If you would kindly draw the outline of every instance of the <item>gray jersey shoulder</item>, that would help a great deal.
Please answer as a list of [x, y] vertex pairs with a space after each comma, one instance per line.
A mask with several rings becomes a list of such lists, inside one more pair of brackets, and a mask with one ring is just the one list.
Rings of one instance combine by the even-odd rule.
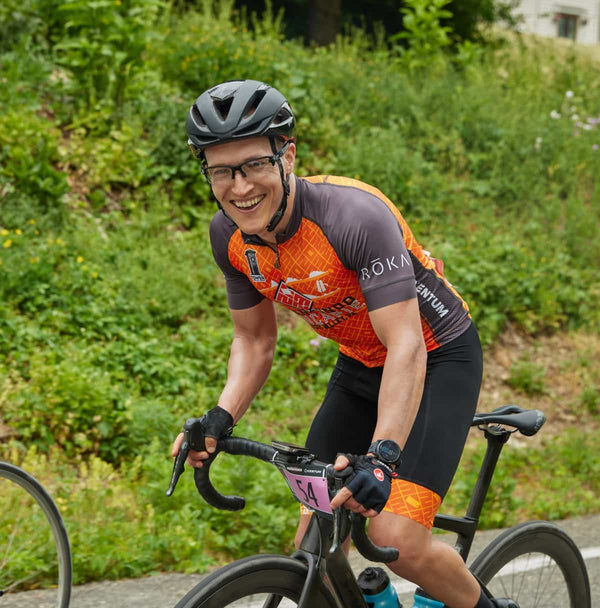
[[400, 223], [394, 214], [382, 199], [371, 193], [358, 187], [328, 183], [313, 183], [299, 179], [299, 201], [302, 206], [302, 216], [318, 225], [345, 267], [355, 272], [370, 311], [391, 303], [416, 297], [415, 276], [412, 259], [406, 247]]

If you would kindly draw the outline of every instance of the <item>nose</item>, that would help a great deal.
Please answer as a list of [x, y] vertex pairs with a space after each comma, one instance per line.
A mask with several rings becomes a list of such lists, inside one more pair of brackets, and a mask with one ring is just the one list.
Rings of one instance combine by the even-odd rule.
[[247, 178], [242, 175], [241, 171], [236, 171], [233, 178], [230, 188], [232, 193], [239, 195], [246, 193], [252, 188], [252, 186]]

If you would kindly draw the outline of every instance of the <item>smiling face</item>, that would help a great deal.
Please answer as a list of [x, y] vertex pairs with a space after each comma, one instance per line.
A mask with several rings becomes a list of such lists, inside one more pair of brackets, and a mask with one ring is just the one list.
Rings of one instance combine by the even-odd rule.
[[[211, 186], [214, 194], [226, 213], [245, 234], [257, 235], [267, 241], [275, 242], [274, 233], [267, 232], [266, 227], [281, 204], [283, 189], [278, 165], [269, 164], [258, 175], [243, 177], [240, 171], [236, 171], [233, 180], [230, 173], [226, 179], [213, 182]], [[257, 137], [239, 141], [230, 142], [210, 147], [205, 150], [206, 161], [209, 167], [224, 165], [236, 166], [253, 159], [273, 155], [268, 137]], [[286, 176], [293, 172], [295, 158], [295, 145], [291, 142], [281, 160]], [[294, 182], [290, 180], [291, 191], [288, 200], [288, 206], [283, 218], [277, 225], [274, 232], [282, 232], [287, 225], [293, 204]]]

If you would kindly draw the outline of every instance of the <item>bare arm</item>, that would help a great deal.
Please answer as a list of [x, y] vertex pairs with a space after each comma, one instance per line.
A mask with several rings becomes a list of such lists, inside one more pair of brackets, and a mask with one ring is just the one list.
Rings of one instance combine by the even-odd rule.
[[[265, 299], [255, 306], [248, 309], [230, 311], [234, 327], [234, 333], [229, 356], [227, 381], [218, 401], [218, 405], [229, 412], [236, 423], [242, 417], [264, 384], [270, 372], [277, 338], [277, 329], [274, 305], [270, 300]], [[202, 466], [202, 460], [208, 459], [209, 453], [190, 451], [187, 463], [195, 467]], [[184, 436], [180, 433], [172, 446], [172, 456], [176, 456]], [[207, 452], [214, 452], [217, 441], [212, 438], [206, 438]]]
[[[417, 299], [414, 298], [381, 308], [369, 313], [372, 326], [381, 342], [387, 347], [387, 354], [379, 393], [377, 422], [372, 441], [380, 439], [394, 439], [403, 449], [418, 411], [423, 390], [426, 368], [427, 355], [420, 320]], [[344, 506], [367, 517], [377, 516], [377, 511], [372, 509], [366, 510], [352, 497], [352, 493], [346, 488], [342, 488], [331, 502], [332, 507]], [[336, 470], [344, 469], [348, 464], [348, 460], [343, 456], [339, 456], [335, 465]]]
[[243, 415], [264, 384], [270, 372], [276, 344], [277, 329], [274, 306], [270, 300], [265, 299], [252, 308], [243, 310], [230, 310], [234, 326], [234, 334], [229, 357], [227, 381], [218, 401], [219, 405], [231, 413], [236, 423]]
[[379, 395], [377, 424], [372, 439], [393, 439], [403, 448], [410, 432], [420, 405], [425, 377], [427, 356], [419, 314], [417, 298], [409, 300], [378, 309], [370, 313], [371, 322], [378, 337], [388, 350], [384, 366]]

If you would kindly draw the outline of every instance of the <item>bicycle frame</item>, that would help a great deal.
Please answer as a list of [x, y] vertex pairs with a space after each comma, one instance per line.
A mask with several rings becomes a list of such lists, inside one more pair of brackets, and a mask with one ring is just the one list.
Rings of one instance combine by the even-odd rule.
[[[340, 606], [366, 606], [355, 576], [343, 551], [337, 537], [344, 538], [349, 534], [349, 513], [339, 514], [339, 520], [332, 520], [315, 513], [312, 517], [298, 550], [291, 556], [306, 563], [308, 568], [307, 579], [297, 608], [307, 608], [311, 605], [312, 593], [316, 581], [320, 580], [327, 581], [336, 600]], [[458, 517], [439, 514], [434, 521], [434, 527], [458, 534], [455, 547], [466, 563], [477, 528], [479, 519], [493, 476], [502, 449], [508, 440], [512, 432], [500, 427], [487, 427], [482, 430], [487, 440], [486, 453], [465, 516]], [[336, 536], [335, 526], [340, 526]]]
[[483, 431], [487, 441], [487, 447], [485, 456], [479, 472], [476, 484], [467, 509], [466, 516], [458, 517], [439, 514], [434, 518], [434, 527], [457, 534], [457, 539], [455, 547], [466, 563], [478, 525], [479, 519], [493, 476], [502, 448], [507, 442], [513, 432], [501, 427], [493, 427], [487, 426]]
[[[310, 608], [311, 595], [315, 582], [319, 580], [327, 582], [333, 595], [340, 606], [367, 607], [362, 594], [341, 544], [348, 534], [350, 528], [348, 512], [343, 512], [333, 520], [321, 516], [316, 513], [312, 516], [299, 548], [292, 556], [306, 563], [308, 567], [307, 579], [297, 608]], [[341, 530], [336, 534], [335, 529], [337, 525]]]

